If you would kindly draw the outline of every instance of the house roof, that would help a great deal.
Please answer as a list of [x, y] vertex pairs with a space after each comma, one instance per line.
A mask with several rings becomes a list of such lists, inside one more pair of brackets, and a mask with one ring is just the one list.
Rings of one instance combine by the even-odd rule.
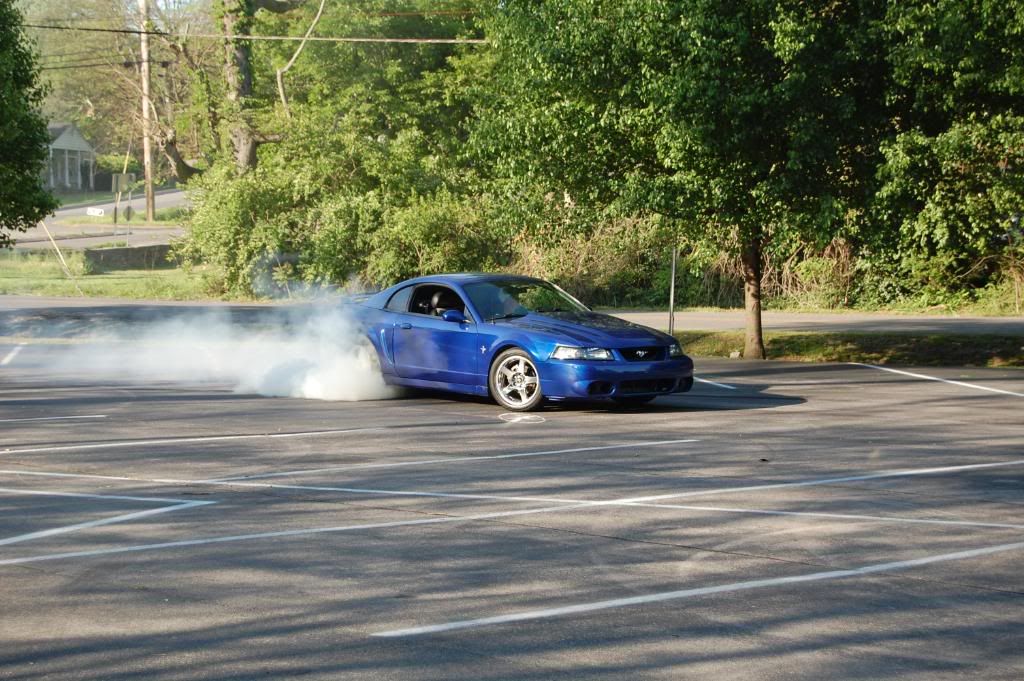
[[73, 125], [69, 123], [63, 123], [55, 122], [47, 125], [51, 143], [57, 140], [67, 130]]
[[78, 151], [90, 153], [94, 152], [93, 148], [74, 124], [69, 122], [53, 122], [48, 125], [48, 129], [51, 149], [58, 150]]

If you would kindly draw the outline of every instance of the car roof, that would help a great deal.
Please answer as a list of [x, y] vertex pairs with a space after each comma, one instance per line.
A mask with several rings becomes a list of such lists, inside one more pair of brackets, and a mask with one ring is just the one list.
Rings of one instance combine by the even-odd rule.
[[541, 281], [536, 278], [522, 275], [502, 273], [448, 273], [444, 274], [422, 276], [402, 282], [402, 285], [430, 282], [459, 284], [462, 285], [470, 283], [499, 280], [504, 281], [510, 280], [533, 281]]

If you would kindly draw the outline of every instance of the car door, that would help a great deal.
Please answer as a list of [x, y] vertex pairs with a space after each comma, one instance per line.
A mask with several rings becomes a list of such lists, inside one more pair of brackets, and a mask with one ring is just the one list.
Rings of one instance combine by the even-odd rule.
[[[417, 286], [409, 302], [409, 309], [396, 319], [393, 342], [396, 373], [402, 378], [471, 385], [479, 382], [478, 371], [477, 326], [475, 320], [468, 318], [468, 311], [462, 298], [450, 287], [432, 284]], [[461, 301], [463, 313], [467, 316], [467, 321], [463, 323], [447, 321], [437, 314], [437, 310], [431, 303], [439, 292], [450, 299]]]

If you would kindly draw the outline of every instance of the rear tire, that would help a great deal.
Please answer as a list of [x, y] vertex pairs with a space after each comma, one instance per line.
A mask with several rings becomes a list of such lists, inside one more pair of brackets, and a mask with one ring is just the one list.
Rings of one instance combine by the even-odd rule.
[[492, 397], [500, 406], [509, 410], [519, 412], [535, 410], [540, 407], [543, 401], [539, 374], [533, 361], [526, 352], [518, 348], [512, 348], [499, 354], [492, 364], [489, 374], [489, 389]]

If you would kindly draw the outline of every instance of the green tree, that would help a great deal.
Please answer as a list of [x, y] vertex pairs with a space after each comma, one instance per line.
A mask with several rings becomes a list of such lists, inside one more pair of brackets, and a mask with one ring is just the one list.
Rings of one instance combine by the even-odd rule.
[[56, 208], [57, 202], [44, 188], [42, 172], [48, 159], [49, 136], [46, 123], [39, 110], [46, 93], [39, 83], [36, 59], [23, 30], [23, 17], [12, 0], [0, 0], [0, 234], [0, 247], [8, 247], [13, 243], [12, 232], [23, 231], [37, 223]]
[[761, 329], [761, 269], [764, 249], [774, 241], [802, 239], [823, 243], [849, 225], [868, 190], [882, 122], [883, 57], [877, 40], [878, 22], [885, 15], [883, 2], [772, 2], [762, 0], [551, 0], [542, 3], [508, 2], [495, 11], [487, 27], [497, 53], [493, 88], [481, 102], [474, 142], [484, 157], [492, 159], [497, 176], [529, 178], [580, 201], [612, 204], [625, 212], [648, 211], [668, 217], [688, 233], [740, 255], [743, 263], [747, 316], [746, 358], [765, 357]]
[[[257, 147], [257, 163], [252, 167], [238, 164], [237, 148], [229, 141], [218, 163], [190, 185], [196, 188], [192, 230], [184, 250], [192, 259], [216, 262], [226, 268], [228, 289], [244, 293], [268, 280], [292, 279], [320, 285], [342, 282], [357, 274], [381, 284], [419, 272], [493, 265], [488, 252], [489, 232], [480, 207], [469, 193], [473, 175], [453, 166], [461, 123], [468, 110], [459, 101], [449, 100], [445, 79], [455, 48], [449, 45], [309, 43], [285, 78], [290, 114], [279, 105], [275, 79], [269, 76], [294, 55], [295, 43], [256, 43], [245, 58], [253, 77], [242, 108], [225, 107], [226, 139], [244, 120]], [[369, 1], [329, 7], [317, 28], [322, 34], [420, 38], [456, 36], [466, 23], [460, 15], [411, 15], [389, 11], [387, 2]], [[253, 12], [248, 30], [255, 34], [303, 35], [319, 3], [307, 3], [288, 13]], [[275, 270], [273, 277], [263, 276], [266, 269]]]
[[875, 250], [895, 260], [902, 279], [915, 290], [946, 292], [984, 283], [992, 274], [988, 265], [998, 262], [1014, 217], [1024, 210], [1024, 3], [1001, 0], [911, 1], [890, 4], [886, 23], [892, 78], [889, 96], [894, 108], [892, 135], [882, 146], [884, 161], [878, 170], [881, 186], [874, 202], [877, 228], [872, 241]]

